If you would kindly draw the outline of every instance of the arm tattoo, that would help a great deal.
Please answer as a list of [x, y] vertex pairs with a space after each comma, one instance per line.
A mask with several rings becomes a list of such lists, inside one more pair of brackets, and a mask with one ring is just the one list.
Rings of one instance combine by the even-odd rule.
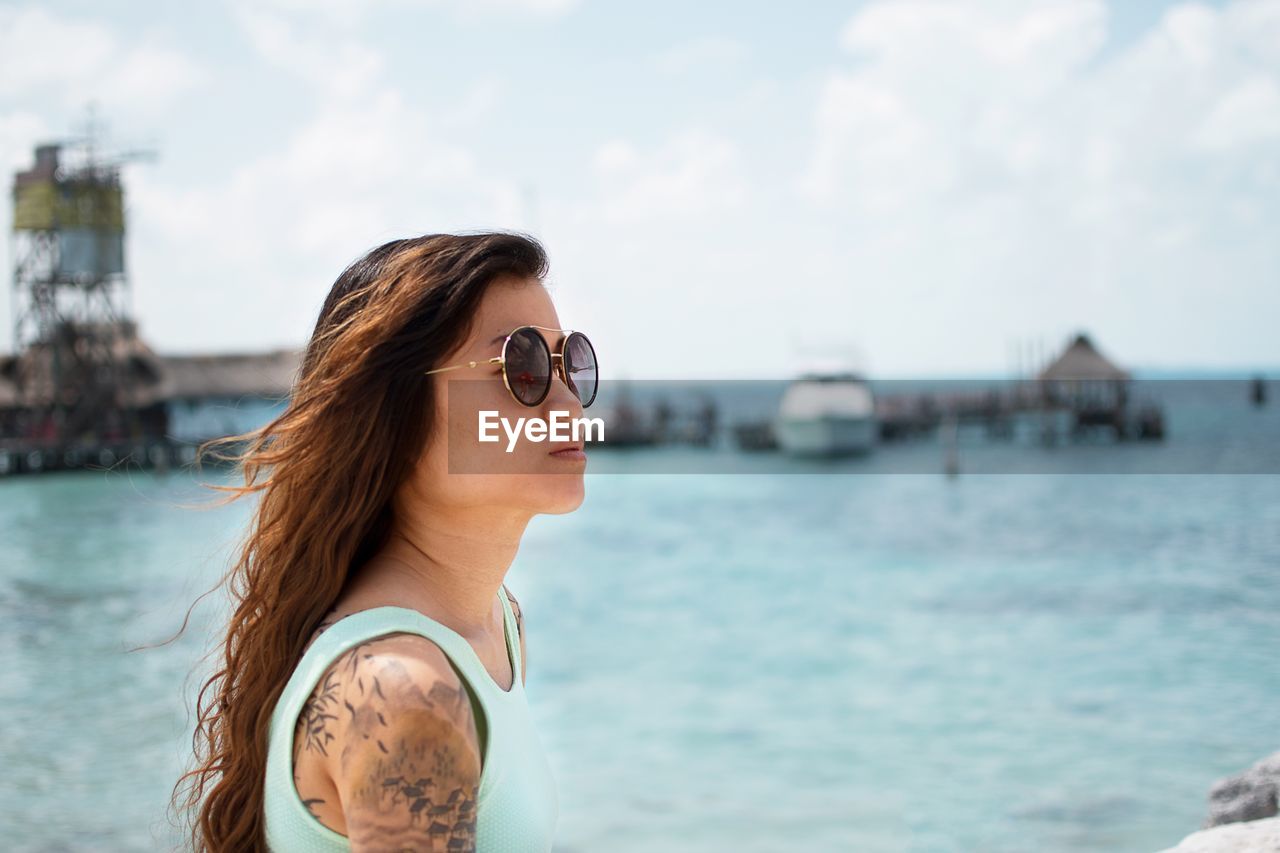
[[[339, 719], [336, 713], [342, 681], [341, 675], [344, 666], [332, 666], [325, 672], [301, 710], [295, 725], [293, 763], [295, 789], [301, 791], [302, 781], [299, 770], [299, 761], [302, 751], [315, 752], [324, 757], [328, 756], [327, 746], [335, 737], [335, 724]], [[341, 618], [331, 616], [322, 621], [313, 634], [304, 650], [309, 649], [321, 633]], [[320, 796], [301, 799], [308, 811], [320, 821], [313, 807], [326, 803]], [[358, 646], [347, 653], [343, 664], [348, 666], [362, 647]]]
[[331, 730], [331, 723], [338, 721], [338, 716], [333, 712], [337, 707], [339, 686], [336, 673], [329, 669], [325, 674], [305, 704], [299, 716], [298, 727], [304, 730], [304, 749], [316, 751], [327, 757], [327, 744], [334, 739], [334, 734]]
[[[334, 737], [340, 705], [338, 695], [342, 690], [344, 675], [348, 681], [356, 671], [356, 664], [360, 655], [369, 644], [363, 643], [344, 654], [339, 665], [330, 667], [320, 679], [298, 715], [297, 727], [294, 731], [294, 743], [298, 743], [298, 734], [302, 735], [302, 748], [309, 752], [318, 752], [325, 757], [329, 756], [328, 748]], [[299, 750], [294, 747], [293, 762], [297, 767]], [[320, 625], [320, 632], [330, 625]]]
[[395, 654], [372, 654], [365, 644], [349, 651], [335, 668], [343, 684], [337, 709], [325, 703], [326, 714], [319, 724], [321, 731], [336, 731], [341, 737], [335, 772], [353, 851], [475, 851], [475, 809], [481, 768], [477, 755], [478, 737], [469, 695], [450, 669], [450, 679], [415, 677], [416, 667], [408, 666]]

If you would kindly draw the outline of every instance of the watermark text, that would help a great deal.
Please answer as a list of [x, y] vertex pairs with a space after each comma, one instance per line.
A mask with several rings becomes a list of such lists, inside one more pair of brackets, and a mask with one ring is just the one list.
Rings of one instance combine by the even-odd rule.
[[517, 418], [514, 424], [507, 418], [500, 416], [497, 410], [479, 410], [478, 438], [480, 442], [499, 442], [502, 436], [497, 431], [499, 427], [507, 436], [506, 452], [511, 453], [522, 434], [526, 440], [537, 442], [548, 440], [555, 442], [574, 441], [604, 441], [604, 424], [602, 418], [570, 418], [568, 411], [553, 410], [549, 421], [541, 418]]

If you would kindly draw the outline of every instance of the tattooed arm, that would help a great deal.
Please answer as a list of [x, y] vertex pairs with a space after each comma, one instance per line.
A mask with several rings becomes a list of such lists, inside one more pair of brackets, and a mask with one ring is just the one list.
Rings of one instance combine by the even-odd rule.
[[397, 634], [362, 646], [346, 686], [338, 745], [329, 751], [331, 772], [340, 800], [353, 853], [392, 853], [429, 850], [475, 851], [475, 804], [481, 769], [479, 739], [468, 692], [441, 649], [426, 638]]

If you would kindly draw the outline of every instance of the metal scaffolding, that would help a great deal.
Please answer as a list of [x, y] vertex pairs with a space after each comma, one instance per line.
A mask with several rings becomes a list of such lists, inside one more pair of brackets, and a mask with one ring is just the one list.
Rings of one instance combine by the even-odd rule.
[[93, 123], [81, 138], [37, 146], [32, 168], [14, 174], [11, 249], [13, 263], [12, 313], [14, 355], [4, 367], [15, 392], [15, 422], [11, 427], [18, 436], [51, 448], [141, 437], [147, 430], [146, 388], [160, 379], [144, 357], [132, 314], [130, 281], [125, 266], [125, 215], [121, 165], [140, 154], [100, 155]]

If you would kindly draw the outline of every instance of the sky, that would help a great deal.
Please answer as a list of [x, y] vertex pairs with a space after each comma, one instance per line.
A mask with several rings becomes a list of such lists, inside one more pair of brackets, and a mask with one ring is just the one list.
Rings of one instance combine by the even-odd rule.
[[[132, 313], [158, 353], [236, 352], [303, 347], [333, 278], [355, 257], [389, 239], [439, 231], [522, 230], [537, 236], [550, 251], [550, 288], [561, 322], [593, 339], [606, 376], [633, 378], [778, 378], [833, 357], [880, 377], [1004, 376], [1054, 354], [1079, 330], [1123, 366], [1142, 369], [1250, 370], [1280, 367], [1280, 0], [1209, 3], [1081, 0], [881, 0], [877, 2], [596, 2], [592, 0], [239, 0], [198, 4], [95, 2], [0, 3], [0, 160], [8, 173], [29, 166], [33, 144], [80, 131], [91, 102], [112, 150], [154, 150], [156, 157], [125, 166]], [[0, 303], [0, 349], [12, 345], [11, 301]]]

